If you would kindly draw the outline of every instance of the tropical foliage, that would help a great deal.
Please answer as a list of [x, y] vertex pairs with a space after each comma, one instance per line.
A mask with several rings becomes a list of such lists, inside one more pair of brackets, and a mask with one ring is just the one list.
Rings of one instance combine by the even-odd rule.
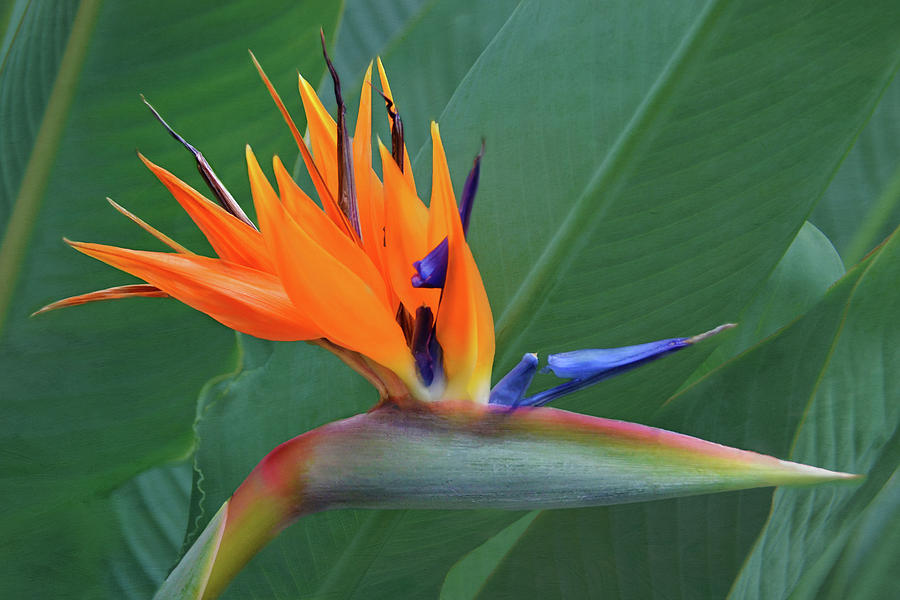
[[145, 298], [85, 306], [29, 319], [28, 314], [61, 297], [123, 283], [119, 273], [71, 252], [62, 235], [130, 247], [152, 244], [107, 206], [107, 194], [192, 249], [205, 248], [202, 236], [132, 152], [134, 148], [201, 188], [192, 160], [150, 117], [138, 94], [144, 93], [177, 129], [202, 149], [232, 192], [250, 208], [243, 145], [291, 163], [297, 151], [245, 51], [251, 47], [303, 126], [294, 88], [297, 68], [312, 82], [324, 73], [317, 31], [323, 26], [350, 98], [356, 98], [368, 60], [380, 54], [388, 68], [417, 174], [429, 172], [429, 119], [438, 120], [457, 186], [483, 138], [487, 139], [477, 204], [469, 236], [496, 320], [495, 380], [525, 353], [614, 346], [695, 333], [730, 320], [742, 325], [717, 339], [558, 402], [560, 408], [657, 426], [830, 469], [868, 474], [863, 484], [805, 490], [760, 490], [603, 508], [523, 513], [496, 511], [336, 511], [305, 517], [258, 555], [223, 597], [659, 598], [887, 598], [895, 593], [900, 553], [899, 314], [900, 239], [889, 235], [900, 219], [900, 85], [891, 82], [900, 61], [900, 5], [886, 1], [800, 3], [771, 0], [522, 2], [422, 1], [135, 3], [16, 0], [0, 8], [4, 34], [0, 48], [0, 350], [2, 407], [0, 589], [9, 597], [149, 597], [190, 542], [258, 461], [276, 444], [314, 427], [367, 410], [376, 398], [372, 387], [319, 347], [240, 336], [175, 302]]

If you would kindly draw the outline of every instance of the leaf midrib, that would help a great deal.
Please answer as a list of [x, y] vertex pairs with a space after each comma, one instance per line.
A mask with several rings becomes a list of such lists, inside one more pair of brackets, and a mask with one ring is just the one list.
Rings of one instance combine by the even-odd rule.
[[545, 246], [538, 259], [518, 287], [496, 321], [497, 347], [502, 348], [494, 362], [501, 363], [513, 353], [514, 342], [522, 332], [521, 323], [523, 316], [534, 313], [529, 303], [546, 284], [575, 240], [589, 224], [602, 217], [615, 201], [615, 192], [629, 171], [627, 165], [635, 155], [638, 148], [652, 129], [651, 124], [662, 116], [668, 100], [674, 93], [692, 60], [704, 45], [731, 0], [710, 0], [698, 16], [626, 125], [602, 161], [593, 172], [586, 185], [561, 224]]
[[41, 202], [68, 118], [70, 109], [76, 90], [102, 0], [82, 0], [78, 8], [43, 117], [16, 197], [13, 203], [9, 221], [0, 244], [0, 280], [4, 284], [0, 289], [0, 334], [3, 328], [30, 237], [35, 225]]

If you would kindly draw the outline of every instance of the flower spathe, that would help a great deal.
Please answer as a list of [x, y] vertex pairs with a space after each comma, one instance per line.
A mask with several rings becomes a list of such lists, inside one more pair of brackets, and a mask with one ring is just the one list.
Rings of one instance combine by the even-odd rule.
[[[494, 350], [493, 318], [480, 275], [466, 240], [437, 123], [430, 125], [433, 153], [431, 201], [427, 207], [419, 198], [403, 138], [391, 140], [396, 152], [377, 142], [384, 180], [372, 169], [371, 108], [371, 63], [365, 75], [354, 137], [348, 138], [341, 103], [338, 123], [330, 116], [308, 82], [301, 75], [298, 87], [309, 127], [309, 149], [258, 63], [260, 74], [291, 129], [315, 187], [320, 205], [296, 184], [277, 155], [272, 162], [277, 190], [264, 173], [249, 144], [245, 150], [251, 191], [260, 229], [225, 203], [216, 204], [166, 170], [139, 155], [204, 233], [218, 257], [199, 257], [115, 204], [117, 208], [170, 247], [174, 252], [148, 252], [89, 243], [69, 242], [75, 249], [144, 280], [147, 286], [125, 286], [72, 298], [49, 305], [48, 309], [96, 300], [132, 296], [171, 296], [240, 332], [269, 340], [315, 340], [333, 351], [379, 386], [383, 396], [409, 396], [418, 400], [456, 399], [487, 403]], [[414, 264], [442, 243], [446, 246], [446, 280], [441, 288], [415, 287], [411, 281], [417, 273]], [[397, 114], [381, 60], [376, 61], [386, 104]], [[412, 345], [416, 338], [428, 348], [439, 348], [438, 357]], [[197, 155], [202, 174], [201, 154], [169, 128], [170, 133]], [[430, 370], [418, 368], [424, 351]], [[225, 190], [206, 163], [210, 178]], [[223, 195], [210, 185], [220, 202]]]

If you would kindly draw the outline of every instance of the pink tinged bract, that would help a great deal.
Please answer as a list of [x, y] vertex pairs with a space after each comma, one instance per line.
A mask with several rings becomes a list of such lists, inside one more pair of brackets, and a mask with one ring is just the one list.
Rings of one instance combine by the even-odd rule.
[[[183, 559], [157, 594], [157, 598], [216, 598], [251, 557], [283, 529], [302, 515], [336, 508], [417, 509], [542, 509], [608, 505], [777, 485], [803, 485], [854, 479], [858, 476], [790, 462], [643, 425], [582, 415], [547, 407], [511, 409], [456, 401], [445, 401], [414, 408], [385, 405], [366, 414], [322, 426], [276, 447], [251, 473], [200, 538], [220, 540]], [[203, 584], [188, 584], [192, 577], [203, 577]], [[200, 590], [194, 595], [178, 595], [186, 589]], [[194, 562], [212, 566], [199, 569]]]

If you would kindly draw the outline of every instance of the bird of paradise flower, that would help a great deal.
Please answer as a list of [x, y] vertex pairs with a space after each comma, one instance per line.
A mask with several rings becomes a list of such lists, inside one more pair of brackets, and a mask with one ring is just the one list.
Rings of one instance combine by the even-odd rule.
[[250, 220], [199, 151], [180, 136], [147, 104], [166, 129], [194, 155], [199, 170], [218, 205], [141, 154], [140, 159], [163, 183], [206, 236], [218, 258], [198, 256], [111, 200], [112, 205], [175, 252], [145, 252], [92, 243], [68, 242], [76, 249], [145, 281], [59, 300], [37, 312], [101, 300], [135, 297], [173, 297], [248, 335], [279, 341], [304, 340], [330, 350], [374, 385], [381, 400], [371, 412], [317, 428], [284, 443], [267, 455], [217, 513], [157, 593], [158, 598], [215, 598], [260, 548], [301, 515], [332, 508], [492, 508], [523, 509], [592, 506], [764, 486], [810, 484], [856, 477], [790, 462], [641, 425], [579, 415], [542, 406], [552, 400], [698, 342], [734, 325], [725, 324], [697, 336], [662, 340], [623, 348], [581, 350], [548, 356], [546, 369], [569, 381], [528, 396], [528, 390], [540, 360], [531, 352], [491, 389], [494, 334], [490, 305], [466, 236], [476, 194], [484, 145], [475, 158], [457, 205], [438, 126], [432, 122], [432, 186], [429, 206], [420, 201], [404, 141], [403, 126], [380, 58], [376, 63], [391, 132], [391, 148], [378, 141], [382, 178], [372, 168], [372, 63], [366, 71], [354, 136], [349, 136], [339, 78], [325, 51], [337, 102], [337, 120], [329, 115], [309, 83], [301, 76], [298, 83], [309, 130], [309, 147], [255, 57], [250, 56], [295, 139], [320, 201], [319, 205], [297, 185], [277, 155], [273, 161], [277, 194], [248, 145], [245, 154], [259, 228]]

